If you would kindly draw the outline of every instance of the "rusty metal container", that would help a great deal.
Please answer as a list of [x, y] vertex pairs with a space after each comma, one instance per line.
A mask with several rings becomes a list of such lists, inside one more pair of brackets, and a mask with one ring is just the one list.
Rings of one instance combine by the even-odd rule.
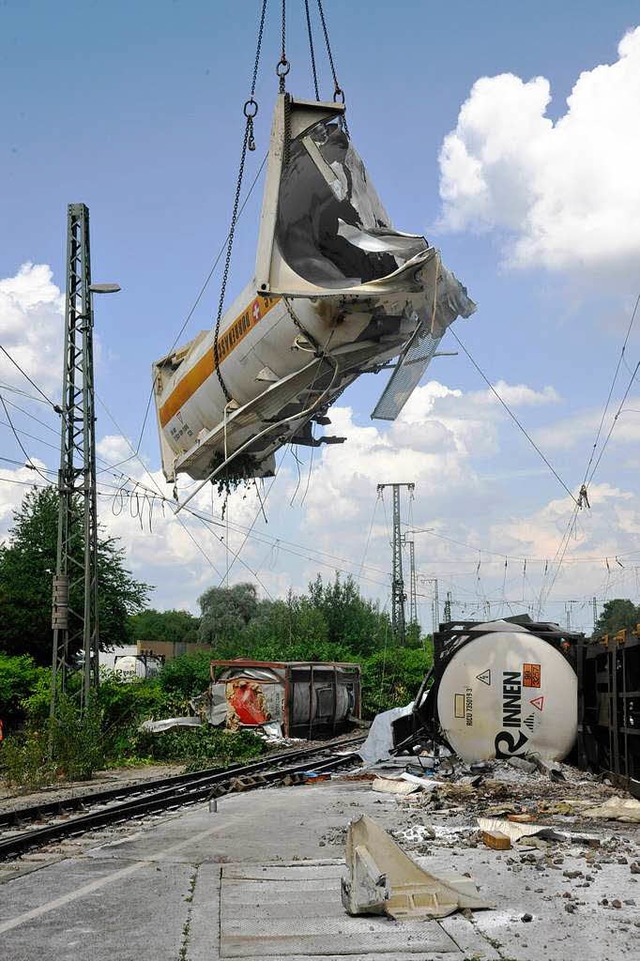
[[224, 725], [231, 730], [278, 725], [283, 736], [309, 738], [322, 734], [333, 734], [343, 729], [351, 719], [360, 719], [361, 699], [360, 665], [352, 663], [316, 662], [268, 662], [237, 659], [233, 660], [215, 660], [211, 662], [211, 678], [209, 719], [212, 724]]

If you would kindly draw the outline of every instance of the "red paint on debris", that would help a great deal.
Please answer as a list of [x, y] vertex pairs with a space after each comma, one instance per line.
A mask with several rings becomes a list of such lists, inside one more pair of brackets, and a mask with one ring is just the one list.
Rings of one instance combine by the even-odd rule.
[[241, 724], [256, 725], [267, 723], [271, 718], [266, 706], [261, 686], [252, 681], [235, 680], [232, 686], [233, 690], [229, 694], [229, 684], [227, 688], [227, 700]]

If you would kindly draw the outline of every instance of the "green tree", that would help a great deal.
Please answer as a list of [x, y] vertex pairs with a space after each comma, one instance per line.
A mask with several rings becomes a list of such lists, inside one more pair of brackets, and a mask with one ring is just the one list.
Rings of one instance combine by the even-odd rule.
[[599, 637], [605, 634], [614, 634], [624, 628], [629, 630], [635, 629], [640, 620], [640, 607], [634, 605], [631, 600], [619, 598], [605, 603], [594, 629], [594, 636]]
[[362, 686], [362, 713], [365, 718], [371, 718], [378, 712], [408, 704], [415, 696], [432, 662], [432, 650], [390, 647], [386, 650], [378, 651], [363, 663]]
[[200, 619], [187, 611], [175, 610], [159, 611], [151, 608], [132, 615], [129, 621], [130, 634], [132, 641], [162, 641], [180, 643], [196, 643], [198, 639], [198, 634]]
[[320, 574], [309, 586], [309, 599], [314, 608], [322, 613], [327, 626], [327, 636], [329, 641], [343, 645], [355, 653], [367, 656], [382, 647], [390, 631], [389, 617], [380, 611], [377, 604], [362, 597], [356, 584], [350, 576], [343, 581], [337, 573], [332, 584], [325, 584]]
[[285, 600], [263, 601], [256, 616], [242, 633], [240, 653], [260, 659], [274, 660], [283, 659], [296, 659], [315, 660], [322, 659], [317, 653], [326, 647], [328, 641], [327, 628], [323, 615], [313, 607], [307, 597], [298, 597], [291, 590]]
[[210, 664], [213, 652], [199, 651], [185, 654], [168, 661], [163, 667], [157, 679], [159, 685], [163, 691], [188, 698], [201, 694], [206, 690], [210, 681]]
[[[39, 665], [48, 665], [51, 660], [51, 613], [52, 579], [56, 564], [58, 497], [57, 491], [50, 487], [30, 490], [14, 514], [10, 540], [0, 545], [0, 651], [10, 655], [29, 654]], [[100, 535], [98, 546], [98, 584], [100, 635], [102, 647], [126, 643], [129, 639], [129, 616], [143, 609], [150, 587], [134, 579], [124, 565], [124, 551], [118, 547], [116, 539]], [[78, 512], [72, 521], [72, 551], [81, 556], [82, 529]], [[82, 583], [77, 583], [70, 595], [70, 619], [73, 630], [73, 610], [82, 610]]]
[[40, 678], [45, 675], [50, 686], [49, 673], [43, 668], [37, 666], [32, 658], [28, 656], [11, 657], [0, 653], [0, 719], [9, 727], [15, 727], [24, 720], [25, 714], [23, 703], [28, 696], [32, 694]]
[[260, 610], [260, 606], [255, 585], [248, 583], [241, 583], [229, 588], [211, 587], [198, 599], [202, 612], [199, 629], [199, 640], [203, 643], [209, 643], [219, 651], [238, 641], [243, 631]]

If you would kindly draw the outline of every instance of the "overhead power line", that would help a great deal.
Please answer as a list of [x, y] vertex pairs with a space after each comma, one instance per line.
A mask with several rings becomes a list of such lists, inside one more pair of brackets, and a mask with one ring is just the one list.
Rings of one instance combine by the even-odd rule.
[[[638, 295], [634, 306], [621, 350], [617, 365], [615, 369], [610, 388], [597, 431], [596, 436], [588, 463], [584, 475], [583, 483], [587, 484], [589, 476], [589, 471], [593, 461], [606, 416], [621, 366], [624, 361], [625, 353], [629, 338], [635, 321], [636, 315], [640, 301], [640, 295]], [[598, 465], [597, 463], [590, 477], [592, 477]], [[598, 462], [598, 464], [603, 452], [602, 450]]]
[[47, 484], [50, 484], [49, 480], [36, 464], [35, 465], [23, 444], [13, 424], [9, 411], [2, 394], [0, 394], [0, 403], [4, 410], [10, 428], [16, 441], [26, 460], [25, 466], [36, 471]]
[[640, 360], [631, 375], [631, 377], [617, 411], [613, 419], [611, 426], [589, 478], [589, 483], [591, 483], [608, 444], [623, 408], [625, 402], [640, 368]]
[[0, 345], [0, 350], [34, 388], [49, 405], [58, 413], [62, 412], [61, 408], [50, 399], [42, 390], [38, 385], [21, 366], [10, 354], [3, 345]]
[[450, 327], [451, 334], [497, 399], [517, 426], [570, 497], [573, 501], [577, 503], [577, 499], [545, 455], [530, 435], [514, 413], [498, 392], [485, 374], [452, 328]]

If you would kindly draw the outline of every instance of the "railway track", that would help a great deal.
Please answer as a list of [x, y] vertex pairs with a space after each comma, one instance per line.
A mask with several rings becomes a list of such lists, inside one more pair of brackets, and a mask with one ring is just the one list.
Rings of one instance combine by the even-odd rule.
[[[364, 740], [364, 735], [348, 739], [337, 739], [309, 748], [283, 752], [244, 765], [234, 764], [222, 769], [214, 769], [158, 779], [144, 784], [129, 785], [70, 799], [49, 802], [0, 814], [0, 828], [4, 829], [0, 839], [0, 860], [6, 860], [55, 841], [151, 813], [209, 800], [233, 791], [251, 789], [299, 777], [311, 767], [315, 772], [324, 773], [355, 762], [357, 751], [344, 753], [346, 748], [359, 746]], [[69, 815], [78, 810], [83, 812], [75, 816]]]

